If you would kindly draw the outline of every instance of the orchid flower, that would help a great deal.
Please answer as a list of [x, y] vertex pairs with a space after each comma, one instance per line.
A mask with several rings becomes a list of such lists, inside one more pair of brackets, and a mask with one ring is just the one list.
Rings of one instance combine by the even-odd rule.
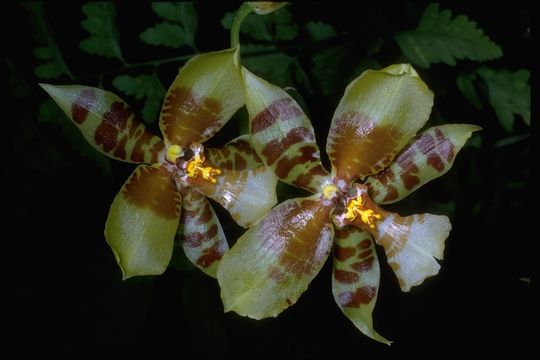
[[214, 211], [206, 197], [213, 199], [227, 209], [238, 224], [245, 227], [256, 224], [276, 203], [275, 187], [277, 179], [262, 163], [252, 148], [247, 136], [239, 137], [220, 149], [204, 148], [202, 143], [214, 135], [244, 103], [237, 49], [198, 55], [185, 64], [168, 90], [160, 115], [159, 124], [164, 139], [152, 135], [141, 122], [137, 121], [127, 104], [114, 94], [97, 88], [77, 85], [65, 86], [41, 85], [78, 127], [88, 142], [99, 151], [114, 159], [139, 164], [112, 202], [105, 227], [105, 236], [122, 271], [124, 279], [138, 275], [160, 274], [164, 272], [172, 256], [174, 240], [177, 235], [188, 258], [205, 273], [215, 277], [218, 262], [228, 247], [223, 231]]
[[223, 258], [217, 274], [225, 309], [256, 319], [274, 317], [296, 302], [322, 267], [333, 248], [334, 263], [332, 289], [335, 301], [345, 315], [366, 335], [380, 342], [390, 343], [373, 329], [372, 313], [377, 297], [380, 273], [374, 242], [383, 246], [389, 263], [397, 276], [402, 290], [407, 291], [428, 277], [438, 273], [440, 266], [435, 259], [443, 259], [444, 242], [451, 228], [448, 217], [429, 214], [402, 216], [387, 211], [379, 206], [400, 200], [424, 184], [450, 170], [457, 153], [474, 131], [479, 130], [476, 125], [458, 124], [435, 126], [414, 137], [428, 119], [433, 102], [433, 94], [410, 65], [392, 65], [380, 71], [366, 71], [349, 85], [334, 114], [326, 148], [332, 167], [330, 174], [322, 165], [312, 126], [298, 104], [283, 90], [259, 78], [247, 70], [243, 69], [246, 104], [249, 113], [252, 144], [259, 155], [283, 182], [300, 187], [313, 193], [310, 197], [290, 199], [278, 205], [255, 227], [250, 228]]

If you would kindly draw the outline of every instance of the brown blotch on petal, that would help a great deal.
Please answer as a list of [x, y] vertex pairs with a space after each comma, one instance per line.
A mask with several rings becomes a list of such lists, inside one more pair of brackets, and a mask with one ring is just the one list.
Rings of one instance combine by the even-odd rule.
[[71, 113], [73, 121], [80, 125], [85, 121], [88, 115], [90, 109], [95, 102], [96, 97], [95, 93], [93, 89], [84, 89], [72, 105], [71, 108]]
[[251, 120], [251, 132], [255, 134], [262, 131], [271, 126], [279, 119], [282, 121], [287, 121], [302, 115], [301, 109], [289, 98], [284, 98], [275, 101], [260, 112]]
[[129, 203], [141, 208], [148, 208], [160, 217], [167, 219], [179, 219], [179, 214], [180, 196], [172, 178], [172, 174], [163, 168], [145, 167], [139, 167], [132, 175], [126, 184], [122, 194]]
[[243, 170], [246, 168], [247, 164], [244, 158], [238, 153], [236, 153], [234, 162], [235, 164], [235, 170]]
[[372, 256], [360, 262], [357, 262], [350, 265], [350, 268], [359, 272], [365, 272], [369, 271], [373, 267], [374, 261], [374, 257]]
[[131, 110], [122, 102], [118, 101], [113, 103], [108, 111], [103, 114], [103, 119], [95, 130], [94, 138], [97, 145], [102, 145], [105, 152], [109, 152], [117, 146], [118, 142], [118, 134], [125, 129], [128, 119], [132, 114]]
[[[271, 165], [286, 152], [289, 147], [297, 143], [311, 141], [315, 140], [312, 133], [308, 128], [302, 127], [298, 127], [293, 129], [292, 129], [282, 138], [278, 139], [274, 139], [266, 144], [262, 151], [262, 155], [267, 158], [267, 164]], [[311, 152], [312, 155], [315, 152]], [[312, 146], [307, 147], [313, 148]]]
[[354, 292], [347, 291], [339, 294], [338, 299], [339, 304], [343, 307], [354, 307], [356, 308], [363, 304], [367, 304], [375, 297], [376, 293], [376, 288], [371, 286], [366, 286], [359, 288]]
[[342, 261], [344, 261], [350, 258], [355, 255], [356, 251], [357, 250], [353, 247], [341, 247], [337, 245], [335, 245], [334, 250], [334, 256], [337, 260]]
[[392, 201], [396, 199], [399, 195], [397, 190], [395, 186], [390, 185], [386, 187], [387, 192], [383, 200], [384, 201]]
[[354, 283], [358, 281], [359, 277], [357, 273], [353, 272], [336, 269], [334, 269], [334, 277], [339, 283], [348, 284]]
[[223, 254], [220, 250], [219, 247], [219, 243], [216, 243], [211, 247], [204, 250], [201, 256], [197, 259], [196, 264], [205, 268], [211, 266], [214, 262], [218, 261], [222, 258]]

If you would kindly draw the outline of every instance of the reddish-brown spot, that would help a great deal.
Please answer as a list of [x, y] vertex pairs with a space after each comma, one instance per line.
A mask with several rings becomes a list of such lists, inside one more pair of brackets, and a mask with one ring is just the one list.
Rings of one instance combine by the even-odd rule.
[[388, 185], [386, 188], [387, 192], [383, 200], [384, 202], [392, 201], [398, 198], [399, 194], [396, 187], [392, 186], [393, 185]]
[[[131, 156], [131, 160], [135, 162], [144, 162], [145, 160], [145, 154], [142, 148], [144, 144], [145, 145], [149, 145], [151, 140], [154, 136], [147, 131], [145, 131], [139, 138], [135, 144], [133, 148]], [[135, 124], [132, 124], [133, 128]]]
[[436, 144], [434, 137], [430, 134], [428, 133], [424, 133], [415, 143], [419, 150], [424, 154], [426, 154], [430, 152], [435, 148]]
[[218, 229], [216, 223], [209, 228], [207, 232], [195, 232], [187, 233], [183, 234], [180, 238], [184, 242], [187, 247], [194, 248], [201, 246], [202, 243], [207, 242], [213, 239], [217, 234]]
[[362, 272], [366, 272], [370, 270], [373, 266], [374, 261], [374, 257], [372, 256], [360, 262], [357, 262], [350, 265], [351, 269], [355, 270], [362, 273]]
[[252, 135], [262, 131], [271, 126], [278, 120], [285, 121], [301, 116], [303, 114], [300, 108], [296, 105], [292, 99], [288, 98], [283, 98], [275, 101], [259, 113], [251, 120], [252, 130]]
[[334, 268], [334, 278], [339, 282], [345, 284], [349, 284], [357, 282], [359, 279], [359, 277], [357, 273], [353, 272], [340, 270], [336, 268], [335, 270]]
[[364, 239], [358, 244], [358, 248], [361, 249], [366, 249], [371, 247], [371, 240], [369, 239]]
[[374, 177], [378, 180], [384, 185], [385, 185], [389, 182], [394, 180], [395, 178], [395, 176], [391, 168], [386, 168], [376, 175]]
[[78, 124], [82, 124], [85, 120], [91, 107], [95, 104], [96, 96], [94, 90], [90, 89], [84, 89], [72, 105], [71, 109], [72, 120]]
[[404, 153], [400, 155], [397, 161], [402, 170], [400, 176], [406, 189], [410, 190], [420, 183], [420, 180], [415, 174], [419, 172], [418, 166], [414, 163], [415, 155], [415, 151], [414, 147], [409, 147]]
[[330, 136], [328, 140], [331, 151], [329, 155], [333, 163], [337, 170], [337, 177], [348, 181], [374, 174], [387, 167], [395, 155], [401, 148], [401, 141], [403, 136], [395, 127], [382, 126], [373, 122], [373, 120], [361, 114], [349, 112], [334, 121]]
[[160, 141], [158, 142], [152, 147], [151, 152], [151, 158], [150, 162], [152, 163], [156, 163], [158, 161], [158, 157], [159, 153], [163, 150], [165, 145], [163, 141], [160, 138]]
[[238, 153], [235, 153], [234, 164], [235, 162], [235, 170], [243, 170], [247, 167], [247, 163], [243, 157]]
[[438, 147], [439, 154], [446, 158], [447, 161], [451, 161], [454, 157], [454, 146], [450, 140], [444, 137], [444, 135], [440, 129], [436, 127], [435, 131], [436, 137], [439, 144]]
[[368, 249], [364, 251], [363, 251], [358, 254], [358, 259], [362, 259], [371, 255], [372, 249]]
[[357, 250], [353, 247], [341, 247], [337, 245], [335, 245], [334, 250], [334, 256], [337, 260], [342, 261], [344, 261], [355, 255], [356, 251]]
[[156, 215], [166, 219], [179, 219], [180, 211], [180, 196], [173, 181], [171, 173], [166, 169], [147, 166], [139, 166], [130, 177], [124, 186], [122, 193], [126, 201], [140, 208], [147, 208], [154, 212]]
[[444, 169], [444, 164], [442, 160], [438, 154], [434, 153], [430, 153], [427, 158], [427, 163], [439, 172], [442, 172]]
[[200, 215], [198, 221], [201, 224], [203, 224], [209, 221], [213, 218], [213, 215], [212, 210], [209, 203], [206, 201], [205, 201]]
[[314, 136], [311, 130], [307, 128], [303, 127], [296, 127], [298, 128], [291, 129], [283, 138], [279, 139], [274, 139], [266, 144], [262, 151], [262, 155], [267, 158], [267, 164], [271, 165], [280, 157], [286, 152], [289, 147], [297, 143], [302, 142], [310, 142], [314, 141]]
[[348, 230], [344, 229], [336, 229], [335, 232], [335, 237], [339, 239], [345, 239], [349, 237], [350, 233]]
[[371, 286], [365, 286], [358, 289], [354, 292], [347, 291], [339, 294], [338, 299], [339, 304], [343, 307], [359, 307], [363, 304], [367, 304], [375, 297], [376, 293], [376, 288]]
[[197, 264], [198, 265], [205, 268], [210, 266], [215, 262], [220, 260], [223, 254], [220, 249], [219, 244], [220, 243], [215, 243], [214, 245], [209, 248], [205, 249], [202, 254], [196, 262]]
[[312, 167], [308, 170], [299, 174], [296, 179], [292, 180], [292, 184], [309, 190], [314, 193], [318, 192], [319, 188], [314, 184], [312, 184], [314, 177], [319, 176], [323, 177], [328, 175], [328, 172], [323, 168], [322, 164], [318, 163], [314, 163]]
[[96, 130], [94, 135], [95, 143], [98, 145], [102, 145], [104, 151], [109, 152], [117, 146], [118, 142], [118, 134], [125, 129], [128, 119], [132, 113], [130, 109], [122, 102], [118, 101], [113, 103], [108, 111], [103, 114], [103, 118]]
[[126, 136], [124, 136], [120, 141], [117, 146], [114, 152], [114, 156], [118, 158], [123, 160], [126, 159], [126, 152], [125, 148], [127, 141], [128, 137]]
[[290, 158], [285, 156], [279, 160], [276, 166], [275, 170], [275, 174], [280, 178], [286, 178], [291, 170], [297, 165], [301, 164], [305, 164], [311, 162], [320, 161], [316, 155], [317, 151], [316, 147], [309, 145], [305, 145], [307, 146], [303, 146], [299, 149], [300, 155]]
[[206, 97], [200, 97], [193, 93], [191, 89], [184, 87], [178, 87], [170, 90], [166, 99], [162, 110], [161, 117], [164, 135], [173, 143], [183, 146], [186, 146], [196, 141], [200, 141], [203, 137], [207, 138], [211, 137], [220, 126], [220, 116], [222, 109], [221, 103], [217, 99]]

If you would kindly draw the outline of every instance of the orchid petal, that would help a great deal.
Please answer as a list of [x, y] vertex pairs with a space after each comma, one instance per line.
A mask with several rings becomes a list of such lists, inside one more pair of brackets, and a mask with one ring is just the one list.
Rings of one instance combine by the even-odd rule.
[[168, 90], [160, 115], [160, 128], [163, 134], [167, 147], [173, 144], [187, 147], [194, 142], [203, 142], [214, 135], [232, 116], [244, 104], [237, 48], [223, 51], [203, 54], [194, 57], [181, 68], [176, 78]]
[[384, 169], [425, 123], [428, 119], [433, 102], [433, 94], [411, 66], [407, 64], [389, 66], [379, 71], [367, 70], [349, 85], [334, 114], [326, 148], [332, 163], [332, 174], [347, 183], [358, 178], [363, 179]]
[[369, 177], [366, 182], [370, 190], [370, 194], [377, 203], [392, 203], [397, 202], [428, 182], [444, 174], [452, 167], [454, 159], [472, 133], [481, 129], [477, 126], [466, 124], [449, 124], [429, 128], [397, 157], [395, 161], [387, 168], [376, 175]]
[[328, 174], [321, 164], [319, 148], [316, 143], [313, 127], [304, 113], [296, 102], [282, 89], [269, 83], [253, 74], [246, 69], [243, 69], [246, 103], [250, 119], [250, 133], [253, 146], [261, 158], [275, 173], [283, 182], [304, 188], [315, 193], [319, 192]]
[[113, 201], [109, 213], [105, 227], [105, 236], [122, 270], [124, 279], [138, 275], [155, 275], [163, 273], [167, 267], [172, 255], [174, 239], [180, 215], [181, 197], [175, 186], [171, 172], [163, 166], [156, 165], [152, 166], [144, 165], [139, 165], [125, 183]]
[[296, 302], [322, 267], [328, 256], [332, 245], [333, 227], [329, 222], [330, 212], [333, 206], [321, 201], [318, 195], [307, 198], [288, 200], [275, 207], [259, 225], [248, 230], [224, 256], [218, 269], [218, 279], [225, 311], [234, 311], [241, 315], [257, 319], [275, 316]]
[[216, 176], [216, 184], [201, 177], [187, 178], [187, 184], [194, 189], [216, 201], [229, 211], [234, 220], [240, 225], [247, 228], [257, 224], [270, 210], [277, 202], [276, 189], [277, 179], [270, 169], [262, 164], [256, 168], [240, 170], [232, 170], [225, 167], [221, 168], [212, 162], [207, 158], [202, 166], [220, 169], [221, 174]]
[[135, 119], [132, 111], [124, 101], [114, 94], [97, 88], [78, 85], [65, 85], [57, 86], [46, 84], [39, 84], [53, 99], [65, 113], [78, 127], [87, 141], [96, 149], [109, 157], [119, 160], [134, 163], [158, 163], [163, 156], [164, 143], [160, 138], [150, 133], [143, 124]]
[[357, 216], [349, 219], [346, 212], [334, 214], [333, 221], [338, 226], [351, 225], [369, 232], [374, 238], [376, 243], [384, 247], [388, 262], [396, 274], [402, 291], [410, 291], [411, 287], [421, 284], [425, 279], [438, 273], [440, 266], [435, 259], [442, 260], [444, 251], [444, 243], [451, 229], [450, 220], [445, 216], [426, 214], [418, 214], [403, 217], [397, 214], [389, 212], [381, 208], [369, 198], [367, 185], [354, 184], [355, 193], [348, 196], [352, 198], [361, 198], [363, 216]]
[[216, 277], [217, 268], [220, 260], [223, 255], [228, 249], [228, 245], [220, 223], [211, 205], [204, 195], [184, 187], [182, 191], [183, 197], [181, 218], [177, 233], [181, 244], [187, 257], [193, 264], [212, 277]]
[[240, 170], [257, 168], [263, 165], [262, 161], [256, 153], [251, 144], [249, 135], [243, 135], [236, 138], [228, 143], [223, 147], [218, 149], [210, 148], [206, 148], [206, 155], [210, 162], [214, 164], [221, 169]]
[[380, 277], [380, 270], [373, 240], [369, 233], [354, 227], [348, 226], [335, 231], [334, 262], [332, 284], [334, 299], [342, 311], [362, 333], [382, 343], [390, 344], [391, 342], [379, 335], [373, 328], [372, 312], [375, 306], [378, 292]]

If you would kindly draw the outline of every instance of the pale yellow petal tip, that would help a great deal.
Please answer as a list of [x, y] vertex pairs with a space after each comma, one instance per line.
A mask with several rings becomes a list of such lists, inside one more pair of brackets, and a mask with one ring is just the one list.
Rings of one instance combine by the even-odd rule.
[[247, 4], [251, 7], [252, 11], [258, 15], [264, 15], [269, 14], [278, 10], [284, 6], [288, 4], [288, 2], [247, 2]]
[[415, 69], [409, 64], [408, 63], [406, 64], [394, 64], [380, 70], [382, 72], [395, 75], [407, 75], [416, 78], [420, 77], [419, 76]]

